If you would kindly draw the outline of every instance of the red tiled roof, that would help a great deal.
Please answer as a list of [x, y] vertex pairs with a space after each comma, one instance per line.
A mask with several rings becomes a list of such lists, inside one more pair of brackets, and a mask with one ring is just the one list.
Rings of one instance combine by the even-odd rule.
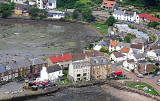
[[48, 58], [52, 61], [50, 62], [54, 63], [66, 61], [72, 60], [72, 56], [69, 54], [63, 54], [65, 55], [62, 54], [57, 56], [52, 56]]
[[141, 18], [145, 18], [151, 21], [160, 21], [160, 19], [153, 17], [149, 14], [139, 14], [140, 19]]
[[114, 1], [103, 0], [102, 5], [102, 6], [109, 7], [115, 7], [113, 6], [117, 3]]
[[110, 46], [117, 46], [118, 42], [117, 44], [117, 41], [110, 41]]
[[130, 49], [131, 48], [122, 48], [120, 51], [123, 53], [129, 53]]

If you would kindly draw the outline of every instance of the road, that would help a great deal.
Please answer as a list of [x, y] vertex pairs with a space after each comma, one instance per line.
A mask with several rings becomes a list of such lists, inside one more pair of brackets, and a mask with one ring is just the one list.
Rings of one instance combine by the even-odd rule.
[[124, 74], [129, 78], [133, 78], [131, 79], [137, 80], [137, 79], [152, 86], [160, 95], [160, 86], [157, 85], [157, 81], [159, 78], [160, 77], [156, 76], [153, 78], [150, 76], [145, 76], [145, 78], [138, 78], [135, 73], [129, 72], [125, 70], [121, 69], [123, 68], [118, 67], [114, 67], [113, 69], [112, 67], [112, 71], [116, 71], [120, 70], [123, 71], [123, 75]]

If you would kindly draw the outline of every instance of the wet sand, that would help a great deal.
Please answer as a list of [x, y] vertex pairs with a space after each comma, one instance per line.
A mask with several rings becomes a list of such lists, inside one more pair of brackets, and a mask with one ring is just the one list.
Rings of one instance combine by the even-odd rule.
[[11, 19], [0, 19], [0, 56], [4, 58], [8, 57], [8, 56], [12, 57], [17, 56], [24, 57], [28, 56], [29, 57], [33, 56], [35, 57], [48, 56], [63, 53], [74, 52], [78, 52], [82, 51], [87, 44], [97, 39], [98, 39], [98, 35], [96, 31], [84, 25], [76, 23], [65, 22], [55, 21], [43, 21], [29, 20], [25, 20], [19, 19], [21, 20]]
[[136, 93], [129, 92], [121, 90], [116, 89], [107, 85], [103, 85], [101, 86], [95, 86], [79, 88], [69, 88], [64, 90], [57, 93], [52, 94], [48, 96], [39, 97], [37, 98], [29, 99], [26, 101], [156, 101], [152, 99], [138, 94]]

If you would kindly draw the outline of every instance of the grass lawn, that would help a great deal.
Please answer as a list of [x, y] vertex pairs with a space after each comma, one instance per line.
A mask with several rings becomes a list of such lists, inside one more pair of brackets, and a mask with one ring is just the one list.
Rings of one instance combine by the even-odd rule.
[[128, 84], [128, 87], [135, 88], [142, 90], [143, 90], [144, 87], [148, 87], [151, 91], [148, 90], [143, 92], [151, 94], [153, 95], [156, 95], [157, 97], [158, 93], [152, 88], [153, 87], [145, 83], [135, 83], [133, 84]]
[[58, 82], [59, 85], [65, 85], [69, 83], [70, 83], [70, 82], [67, 78], [63, 81]]
[[103, 32], [105, 36], [107, 34], [108, 30], [108, 25], [101, 22], [97, 22], [99, 23], [92, 23], [91, 26]]

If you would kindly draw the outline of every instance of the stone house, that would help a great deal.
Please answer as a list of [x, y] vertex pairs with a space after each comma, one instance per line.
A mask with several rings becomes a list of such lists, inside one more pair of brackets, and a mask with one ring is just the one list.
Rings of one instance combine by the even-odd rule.
[[154, 71], [152, 70], [155, 68], [157, 68], [154, 64], [144, 61], [140, 61], [142, 62], [137, 63], [137, 71], [142, 74], [148, 74]]
[[44, 67], [48, 66], [46, 61], [43, 60], [39, 58], [31, 58], [33, 59], [29, 59], [30, 63], [31, 63], [30, 68], [30, 73], [32, 74], [40, 72], [42, 69], [42, 67], [46, 66]]
[[112, 64], [107, 60], [108, 59], [102, 56], [97, 56], [99, 57], [92, 57], [90, 61], [91, 65], [91, 78], [94, 79], [106, 79], [109, 74], [111, 74], [111, 66]]
[[88, 61], [84, 60], [85, 61], [82, 60], [73, 62], [72, 63], [69, 67], [69, 76], [72, 81], [76, 81], [83, 80], [89, 81], [90, 79], [90, 63]]

